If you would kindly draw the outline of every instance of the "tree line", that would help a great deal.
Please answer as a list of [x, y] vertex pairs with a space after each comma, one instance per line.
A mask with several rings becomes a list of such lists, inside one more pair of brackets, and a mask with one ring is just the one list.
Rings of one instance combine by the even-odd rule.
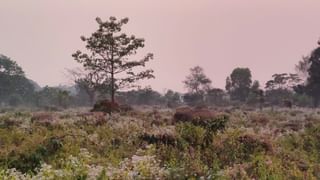
[[[307, 56], [302, 58], [296, 66], [296, 73], [279, 73], [272, 75], [271, 79], [263, 87], [257, 80], [253, 80], [250, 68], [236, 67], [226, 79], [225, 89], [213, 88], [211, 79], [207, 77], [202, 67], [197, 66], [190, 69], [190, 73], [183, 82], [188, 93], [181, 93], [170, 90], [162, 94], [149, 87], [143, 88], [136, 86], [136, 82], [140, 80], [155, 78], [152, 69], [146, 68], [146, 64], [153, 59], [153, 54], [149, 53], [139, 59], [136, 55], [139, 49], [145, 47], [145, 40], [132, 35], [128, 35], [122, 31], [124, 25], [128, 23], [128, 18], [117, 20], [114, 16], [105, 21], [95, 18], [99, 28], [88, 37], [81, 36], [81, 40], [85, 43], [86, 51], [77, 51], [71, 56], [84, 67], [80, 69], [68, 70], [74, 79], [75, 85], [71, 87], [47, 87], [42, 88], [33, 81], [27, 78], [21, 67], [14, 61], [4, 55], [0, 55], [0, 106], [30, 105], [38, 107], [47, 107], [52, 106], [64, 108], [72, 106], [91, 106], [100, 99], [109, 99], [113, 103], [117, 102], [134, 105], [162, 105], [172, 107], [187, 104], [192, 106], [199, 105], [214, 105], [219, 106], [240, 105], [257, 106], [261, 108], [265, 106], [290, 106], [295, 105], [305, 107], [318, 107], [320, 99], [320, 45]], [[137, 88], [134, 90], [126, 90], [124, 89]]]

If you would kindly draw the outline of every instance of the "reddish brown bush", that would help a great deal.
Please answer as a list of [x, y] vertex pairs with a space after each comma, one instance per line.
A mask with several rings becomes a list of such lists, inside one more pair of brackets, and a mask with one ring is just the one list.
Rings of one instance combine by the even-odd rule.
[[174, 114], [174, 118], [175, 122], [190, 122], [194, 124], [201, 124], [204, 122], [210, 121], [214, 119], [217, 116], [213, 112], [206, 108], [199, 108], [193, 109], [189, 107], [184, 107], [176, 109], [176, 113]]
[[189, 107], [181, 107], [176, 109], [176, 113], [174, 114], [174, 118], [176, 122], [180, 122], [178, 121], [185, 122], [192, 121], [193, 117], [193, 109]]
[[111, 101], [107, 100], [104, 100], [100, 101], [96, 103], [91, 111], [92, 112], [102, 112], [111, 114], [113, 112], [120, 112], [120, 107], [118, 103], [112, 103]]
[[48, 113], [35, 113], [31, 118], [31, 122], [41, 125], [45, 126], [49, 126], [53, 125], [56, 119], [53, 115], [54, 114]]
[[194, 122], [195, 121], [206, 121], [211, 120], [215, 118], [215, 114], [209, 110], [207, 109], [196, 109], [198, 110], [194, 110], [192, 114]]
[[121, 104], [119, 107], [120, 111], [123, 112], [129, 112], [134, 110], [133, 107], [127, 104]]
[[76, 123], [79, 125], [83, 124], [90, 125], [94, 125], [98, 126], [107, 123], [107, 117], [105, 113], [103, 112], [91, 112], [89, 113], [83, 113], [76, 115], [80, 118], [78, 122]]

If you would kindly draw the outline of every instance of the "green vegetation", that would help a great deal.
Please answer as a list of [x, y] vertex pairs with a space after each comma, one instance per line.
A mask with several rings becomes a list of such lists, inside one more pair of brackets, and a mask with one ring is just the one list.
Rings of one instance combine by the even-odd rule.
[[139, 80], [154, 78], [153, 71], [152, 69], [148, 69], [138, 72], [133, 70], [139, 68], [144, 68], [147, 62], [153, 59], [153, 54], [149, 53], [143, 58], [140, 60], [131, 60], [130, 56], [136, 55], [138, 50], [146, 45], [144, 43], [145, 40], [141, 38], [137, 38], [133, 35], [129, 36], [122, 31], [122, 26], [128, 23], [129, 19], [125, 18], [118, 21], [115, 17], [111, 17], [106, 21], [102, 21], [101, 18], [95, 18], [99, 26], [98, 30], [91, 35], [91, 37], [87, 38], [83, 36], [81, 37], [82, 41], [86, 42], [86, 48], [90, 53], [84, 53], [78, 50], [77, 52], [72, 55], [77, 62], [82, 64], [86, 72], [87, 71], [85, 79], [89, 80], [94, 89], [104, 86], [105, 88], [109, 88], [110, 92], [110, 96], [112, 103], [115, 103], [115, 95], [117, 90], [133, 86], [132, 84]]
[[[217, 115], [204, 119], [201, 114], [193, 120], [183, 122], [174, 120], [174, 113], [170, 108], [157, 111], [132, 111], [125, 113], [115, 113], [110, 116], [100, 113], [87, 113], [82, 110], [78, 109], [58, 112], [7, 111], [0, 115], [0, 179], [132, 179], [253, 179], [319, 179], [320, 157], [319, 151], [320, 145], [320, 116], [318, 112], [309, 110], [288, 110], [270, 111], [266, 110], [262, 112], [255, 111], [235, 110], [230, 113], [222, 113], [229, 109], [220, 109]], [[163, 124], [155, 124], [154, 121], [158, 118]], [[172, 117], [172, 121], [165, 121], [168, 117]], [[150, 116], [156, 112], [159, 116]]]

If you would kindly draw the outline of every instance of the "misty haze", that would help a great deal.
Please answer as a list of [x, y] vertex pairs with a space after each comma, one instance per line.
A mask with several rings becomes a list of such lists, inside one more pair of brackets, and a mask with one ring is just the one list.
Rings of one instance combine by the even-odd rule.
[[320, 25], [318, 18], [320, 1], [314, 0], [263, 0], [259, 1], [205, 0], [194, 1], [190, 0], [141, 0], [135, 1], [113, 0], [33, 0], [25, 1], [12, 0], [0, 2], [0, 159], [0, 179], [27, 180], [47, 179], [62, 180], [96, 180], [174, 179], [264, 179], [268, 180], [301, 179], [320, 179]]

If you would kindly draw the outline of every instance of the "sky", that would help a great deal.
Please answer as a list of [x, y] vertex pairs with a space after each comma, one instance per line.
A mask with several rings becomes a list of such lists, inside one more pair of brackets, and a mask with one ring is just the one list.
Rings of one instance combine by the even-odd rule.
[[174, 0], [0, 0], [0, 53], [5, 55], [16, 61], [24, 70], [28, 78], [35, 80], [42, 86], [48, 85], [53, 86], [72, 82], [66, 70], [82, 66], [75, 62], [71, 56], [76, 50], [84, 48], [84, 44], [80, 39], [80, 35], [88, 36], [97, 29], [96, 17], [100, 17], [105, 20], [112, 16], [119, 18], [129, 17], [130, 21], [124, 28], [128, 34], [133, 34], [146, 40], [146, 46], [140, 53], [154, 53], [155, 57], [147, 66], [154, 69], [156, 78], [142, 82], [141, 86], [150, 85], [156, 90], [163, 92], [168, 89], [184, 92], [186, 91], [182, 82], [189, 73], [189, 69], [197, 65], [203, 67], [207, 76], [213, 81], [213, 87], [224, 88], [226, 77], [237, 67], [249, 67], [252, 72], [253, 80], [259, 80], [263, 85], [275, 73], [294, 72], [294, 66], [304, 55], [308, 55], [317, 45], [320, 34], [319, 10], [320, 0]]

